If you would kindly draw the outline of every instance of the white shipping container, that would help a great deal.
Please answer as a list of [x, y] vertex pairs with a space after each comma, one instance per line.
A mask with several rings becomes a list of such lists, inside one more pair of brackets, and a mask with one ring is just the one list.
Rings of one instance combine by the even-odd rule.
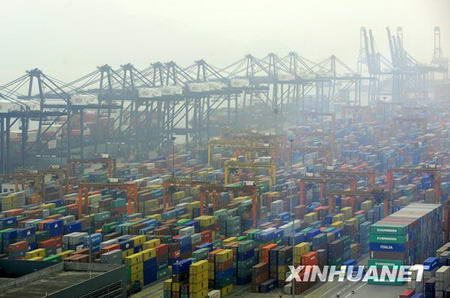
[[40, 109], [40, 105], [39, 101], [31, 100], [30, 101], [24, 102], [28, 108], [29, 110], [34, 111], [39, 111]]
[[0, 113], [6, 113], [14, 111], [19, 111], [21, 110], [21, 106], [18, 104], [4, 100], [0, 100]]
[[221, 298], [221, 292], [218, 290], [213, 290], [209, 292], [208, 293], [208, 298]]
[[249, 87], [250, 85], [249, 80], [247, 79], [232, 79], [230, 82], [231, 87], [240, 88]]
[[181, 86], [168, 86], [164, 87], [161, 87], [161, 91], [162, 95], [181, 95], [183, 91], [183, 90]]
[[206, 92], [215, 89], [211, 89], [210, 84], [212, 83], [204, 82], [199, 82], [195, 83], [188, 83], [188, 87], [191, 92]]
[[73, 105], [87, 105], [98, 104], [98, 99], [96, 95], [90, 94], [76, 94], [71, 96], [70, 100]]
[[295, 80], [295, 76], [292, 74], [284, 74], [282, 73], [277, 75], [279, 81], [290, 81]]
[[188, 88], [190, 92], [202, 92], [202, 89], [200, 83], [188, 83]]
[[223, 90], [221, 89], [226, 88], [226, 84], [225, 84], [221, 82], [210, 82], [208, 83], [209, 85], [209, 90], [213, 91], [216, 90]]
[[55, 140], [49, 140], [48, 143], [48, 149], [55, 149], [57, 146], [57, 141]]
[[162, 95], [162, 91], [161, 88], [139, 88], [138, 91], [138, 97], [141, 98], [148, 98], [159, 97]]

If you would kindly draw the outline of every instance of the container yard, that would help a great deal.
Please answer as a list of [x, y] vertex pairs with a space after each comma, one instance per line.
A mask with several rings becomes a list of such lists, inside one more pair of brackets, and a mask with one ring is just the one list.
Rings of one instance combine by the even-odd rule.
[[407, 42], [424, 42], [415, 35], [404, 35], [402, 27], [377, 29], [359, 26], [353, 29], [360, 42], [346, 46], [359, 53], [355, 67], [332, 53], [323, 60], [304, 57], [286, 48], [287, 56], [271, 52], [265, 56], [248, 54], [228, 65], [200, 58], [191, 65], [154, 61], [149, 65], [122, 64], [118, 67], [104, 64], [69, 82], [34, 67], [17, 78], [0, 84], [0, 298], [130, 297], [141, 298], [301, 297], [349, 298], [365, 297], [433, 298], [450, 297], [450, 81], [448, 77], [448, 61], [441, 46], [441, 27], [433, 26], [426, 31], [434, 44], [425, 47], [433, 54], [430, 62], [420, 62]]

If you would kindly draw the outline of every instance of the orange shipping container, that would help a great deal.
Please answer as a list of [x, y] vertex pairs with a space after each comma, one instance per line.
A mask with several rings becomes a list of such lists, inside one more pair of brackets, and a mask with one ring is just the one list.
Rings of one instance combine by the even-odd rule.
[[260, 262], [263, 263], [269, 263], [269, 251], [274, 248], [277, 247], [277, 244], [269, 244], [263, 247], [262, 246], [261, 257]]

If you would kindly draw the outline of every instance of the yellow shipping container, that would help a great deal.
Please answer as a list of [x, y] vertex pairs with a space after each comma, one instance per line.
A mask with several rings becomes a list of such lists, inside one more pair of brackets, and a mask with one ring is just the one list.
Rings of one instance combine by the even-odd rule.
[[143, 248], [144, 250], [152, 248], [154, 248], [160, 245], [161, 242], [160, 239], [154, 239], [146, 241], [143, 244]]
[[48, 204], [43, 204], [42, 203], [41, 208], [46, 209], [52, 209], [56, 207], [56, 204], [54, 203], [46, 203]]
[[234, 201], [238, 201], [236, 202], [243, 201], [251, 199], [250, 196], [238, 196], [240, 197], [236, 197], [232, 200]]
[[64, 251], [60, 253], [56, 254], [62, 258], [60, 259], [64, 259], [66, 258], [75, 252], [73, 251], [75, 250], [68, 250]]
[[189, 291], [192, 293], [200, 292], [206, 289], [208, 289], [208, 280], [203, 280], [203, 281], [196, 283], [190, 283], [189, 286]]
[[159, 221], [161, 221], [162, 217], [161, 218], [161, 214], [156, 214], [152, 215], [149, 215], [145, 217], [148, 219], [153, 219]]
[[343, 221], [337, 221], [333, 223], [332, 224], [331, 226], [335, 228], [342, 228], [344, 224]]
[[237, 237], [230, 237], [223, 240], [223, 245], [230, 245], [232, 243], [237, 241]]
[[135, 265], [143, 262], [143, 256], [142, 252], [139, 252], [125, 257], [125, 264], [130, 265]]
[[29, 259], [37, 257], [41, 257], [44, 258], [46, 254], [45, 251], [45, 249], [41, 248], [33, 250], [25, 253], [25, 259]]
[[358, 221], [357, 218], [351, 218], [347, 220], [346, 221], [347, 224], [357, 225]]
[[134, 265], [132, 265], [130, 266], [130, 270], [131, 274], [135, 274], [142, 273], [143, 275], [143, 263], [138, 263]]
[[298, 244], [294, 247], [294, 255], [302, 257], [301, 256], [310, 252], [310, 244], [307, 242], [303, 242]]
[[186, 196], [184, 191], [181, 191], [173, 193], [174, 200], [175, 199], [181, 199], [185, 197]]
[[125, 258], [134, 254], [134, 249], [132, 248], [127, 250], [122, 251], [122, 258], [125, 259], [127, 259]]
[[361, 204], [361, 209], [367, 212], [369, 210], [372, 208], [372, 201], [368, 200], [364, 201]]
[[168, 279], [164, 281], [164, 290], [169, 291], [173, 290], [172, 289], [172, 279]]
[[141, 252], [142, 253], [142, 257], [144, 262], [152, 258], [155, 258], [156, 256], [156, 248], [149, 248], [151, 249], [146, 249]]
[[207, 271], [199, 273], [190, 273], [189, 276], [189, 283], [196, 283], [200, 282], [204, 280], [208, 280], [209, 272], [209, 270], [207, 270]]
[[221, 289], [221, 297], [229, 295], [234, 289], [234, 285], [229, 285]]
[[230, 249], [225, 249], [217, 253], [215, 258], [216, 262], [225, 262], [232, 259], [233, 257], [233, 251]]
[[146, 240], [146, 236], [144, 235], [137, 235], [139, 236], [135, 236], [129, 239], [132, 240], [133, 240], [134, 246], [135, 247], [140, 246], [144, 245], [143, 244]]
[[208, 261], [206, 260], [203, 260], [196, 262], [190, 265], [189, 269], [189, 273], [192, 274], [200, 273], [208, 270]]
[[188, 207], [191, 208], [200, 208], [200, 201], [194, 201], [196, 202], [192, 202], [188, 204]]
[[304, 219], [306, 223], [311, 223], [318, 220], [318, 214], [315, 212], [310, 212], [312, 213], [305, 214]]
[[192, 298], [203, 298], [208, 297], [208, 290], [203, 290], [203, 291], [196, 293], [190, 293], [189, 297]]
[[215, 224], [216, 220], [217, 219], [213, 216], [204, 216], [206, 215], [195, 218], [195, 220], [199, 221], [201, 227], [206, 227]]
[[344, 214], [344, 219], [350, 219], [352, 217], [353, 211], [351, 207], [344, 207], [343, 209], [342, 207], [340, 211]]
[[181, 287], [181, 283], [177, 282], [172, 282], [172, 291], [179, 292]]
[[333, 223], [339, 221], [343, 221], [344, 219], [344, 214], [340, 213], [338, 215], [337, 213], [334, 217], [333, 215], [332, 221]]

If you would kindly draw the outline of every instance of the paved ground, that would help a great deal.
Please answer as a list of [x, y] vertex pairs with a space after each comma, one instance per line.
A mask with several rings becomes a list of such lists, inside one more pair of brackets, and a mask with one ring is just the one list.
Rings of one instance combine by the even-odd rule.
[[[295, 295], [295, 297], [314, 298], [330, 298], [337, 297], [337, 295], [342, 298], [369, 298], [374, 297], [395, 298], [407, 287], [403, 286], [385, 286], [371, 285], [361, 282], [350, 282], [348, 281], [343, 283], [333, 282], [329, 282], [317, 285], [302, 295]], [[250, 293], [249, 286], [237, 287], [234, 292], [227, 297], [239, 297], [254, 298], [258, 297], [269, 298], [287, 298], [293, 296], [289, 295], [283, 294], [280, 289], [276, 289], [271, 292], [266, 294], [260, 293]], [[158, 284], [145, 289], [139, 293], [131, 297], [133, 298], [159, 298], [163, 297], [163, 290], [162, 283]], [[353, 290], [355, 294], [351, 294]]]
[[[336, 298], [338, 294], [340, 298], [370, 298], [374, 297], [393, 298], [397, 298], [400, 293], [406, 288], [406, 285], [402, 286], [392, 286], [370, 285], [364, 282], [350, 282], [352, 281], [338, 282], [333, 282], [319, 283], [301, 295], [295, 295], [295, 297], [312, 298]], [[232, 294], [226, 297], [267, 298], [285, 298], [292, 297], [292, 295], [283, 294], [281, 289], [275, 289], [269, 293], [250, 293], [250, 286], [240, 286], [235, 288]], [[131, 297], [133, 298], [159, 298], [163, 297], [163, 283], [159, 283], [157, 284], [145, 289], [139, 293]], [[361, 265], [367, 265], [367, 258], [363, 258], [359, 263]]]

